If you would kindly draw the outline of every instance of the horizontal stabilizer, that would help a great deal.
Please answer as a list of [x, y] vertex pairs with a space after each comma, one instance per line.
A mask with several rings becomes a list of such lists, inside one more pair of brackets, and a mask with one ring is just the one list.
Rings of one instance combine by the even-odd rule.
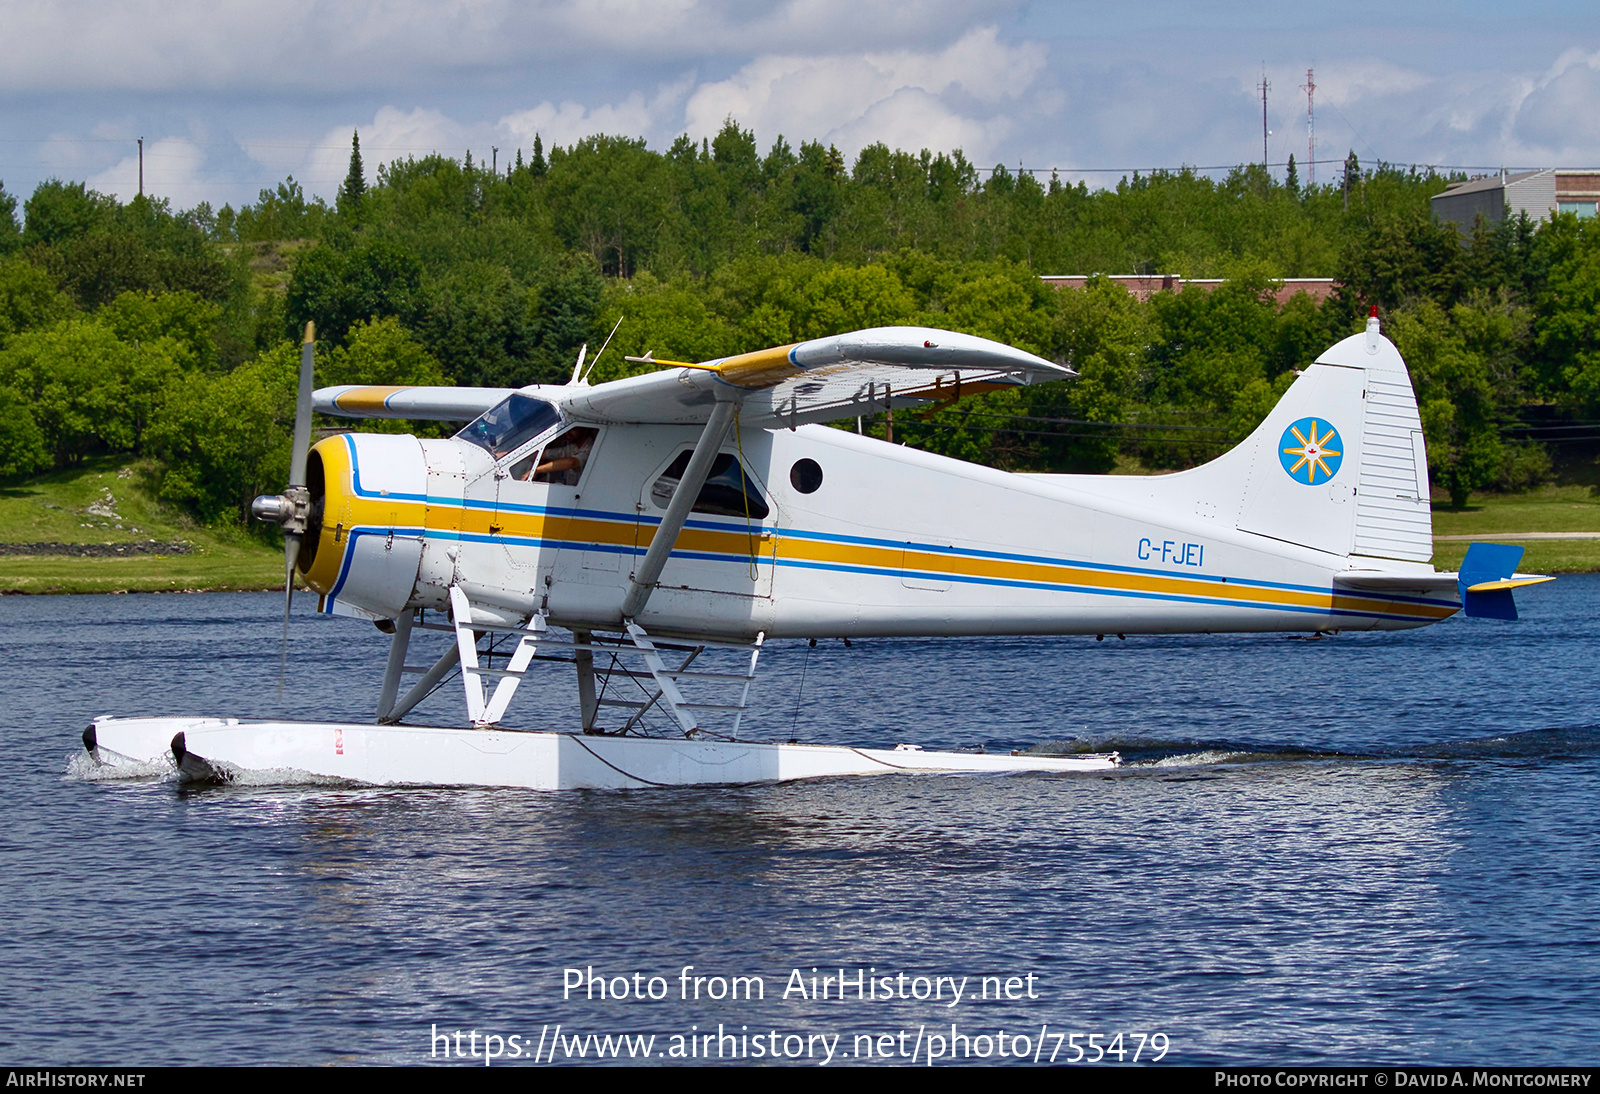
[[1525, 552], [1523, 547], [1514, 545], [1475, 543], [1469, 546], [1457, 577], [1464, 612], [1468, 617], [1513, 620], [1518, 618], [1512, 590], [1522, 586], [1541, 583], [1552, 579], [1546, 576], [1517, 574], [1516, 567]]

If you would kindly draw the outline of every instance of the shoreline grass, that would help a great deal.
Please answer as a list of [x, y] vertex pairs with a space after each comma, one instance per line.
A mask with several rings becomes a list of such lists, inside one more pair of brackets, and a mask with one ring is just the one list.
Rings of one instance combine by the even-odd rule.
[[282, 553], [240, 531], [200, 526], [159, 503], [153, 494], [148, 467], [123, 460], [91, 459], [79, 466], [46, 474], [30, 481], [0, 486], [0, 543], [120, 544], [152, 541], [188, 544], [188, 554], [138, 554], [119, 557], [82, 557], [58, 554], [8, 554], [0, 557], [0, 594], [177, 592], [182, 591], [248, 591], [282, 589]]
[[[1600, 572], [1600, 538], [1587, 540], [1538, 540], [1496, 539], [1515, 533], [1548, 532], [1588, 532], [1600, 535], [1600, 498], [1592, 487], [1580, 485], [1549, 486], [1514, 494], [1476, 494], [1461, 511], [1436, 503], [1432, 513], [1434, 536], [1464, 535], [1483, 542], [1504, 542], [1526, 547], [1519, 571], [1550, 574]], [[1433, 565], [1442, 571], [1458, 568], [1470, 541], [1436, 541]]]

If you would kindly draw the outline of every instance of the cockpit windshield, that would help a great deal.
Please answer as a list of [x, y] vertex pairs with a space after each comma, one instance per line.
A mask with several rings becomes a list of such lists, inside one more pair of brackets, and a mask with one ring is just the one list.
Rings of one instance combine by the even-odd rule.
[[542, 433], [559, 421], [559, 414], [554, 406], [544, 401], [518, 393], [514, 394], [481, 415], [458, 433], [457, 438], [469, 441], [487, 450], [497, 460], [509, 455], [524, 443]]

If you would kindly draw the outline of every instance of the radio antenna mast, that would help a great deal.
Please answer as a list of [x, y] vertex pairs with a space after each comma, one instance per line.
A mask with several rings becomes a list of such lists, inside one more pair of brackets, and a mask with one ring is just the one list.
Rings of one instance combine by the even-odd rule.
[[1262, 77], [1259, 87], [1261, 93], [1262, 109], [1263, 157], [1263, 170], [1269, 170], [1268, 138], [1267, 97], [1269, 86], [1266, 76], [1264, 63], [1263, 61], [1262, 72]]
[[1308, 167], [1308, 185], [1313, 188], [1315, 184], [1315, 164], [1316, 160], [1315, 147], [1314, 116], [1314, 93], [1316, 88], [1313, 75], [1313, 69], [1307, 68], [1307, 83], [1301, 87], [1307, 94]]

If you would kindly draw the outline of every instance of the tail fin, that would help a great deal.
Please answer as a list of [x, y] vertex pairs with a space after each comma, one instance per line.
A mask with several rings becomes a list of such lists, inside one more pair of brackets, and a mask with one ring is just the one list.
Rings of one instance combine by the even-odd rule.
[[1365, 332], [1335, 344], [1300, 376], [1270, 414], [1242, 445], [1201, 472], [1236, 457], [1248, 456], [1250, 467], [1237, 518], [1238, 529], [1339, 554], [1428, 562], [1433, 552], [1426, 451], [1416, 400], [1405, 365], [1394, 345], [1380, 334], [1374, 317]]
[[1369, 319], [1366, 331], [1337, 343], [1306, 368], [1263, 422], [1239, 446], [1203, 466], [1175, 474], [1153, 477], [1059, 476], [1085, 492], [1198, 516], [1256, 534], [1338, 555], [1427, 562], [1433, 553], [1426, 454], [1416, 400], [1404, 362], [1395, 346], [1380, 334], [1377, 319]]

